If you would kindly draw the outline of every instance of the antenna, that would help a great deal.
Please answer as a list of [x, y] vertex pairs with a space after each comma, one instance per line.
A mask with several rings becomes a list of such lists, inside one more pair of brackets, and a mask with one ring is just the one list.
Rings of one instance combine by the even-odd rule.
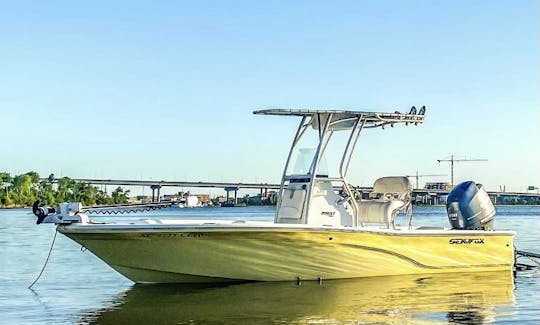
[[450, 162], [451, 168], [451, 186], [453, 189], [454, 185], [454, 162], [463, 162], [482, 161], [487, 161], [487, 159], [469, 159], [465, 157], [466, 158], [460, 159], [455, 159], [453, 154], [452, 156], [451, 154], [450, 159], [440, 159], [436, 161], [439, 162]]
[[419, 174], [417, 170], [415, 174], [416, 175], [405, 175], [405, 177], [415, 177], [416, 181], [416, 185], [415, 189], [419, 189], [419, 179], [422, 177], [432, 177], [447, 176], [447, 174]]

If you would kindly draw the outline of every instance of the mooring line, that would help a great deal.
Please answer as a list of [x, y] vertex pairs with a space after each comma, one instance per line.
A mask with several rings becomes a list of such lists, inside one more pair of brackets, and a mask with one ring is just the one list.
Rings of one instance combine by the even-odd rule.
[[55, 231], [51, 245], [48, 255], [42, 268], [41, 271], [37, 277], [30, 285], [27, 289], [31, 289], [33, 285], [37, 282], [43, 273], [45, 269], [52, 252], [52, 251], [58, 231], [56, 228]]

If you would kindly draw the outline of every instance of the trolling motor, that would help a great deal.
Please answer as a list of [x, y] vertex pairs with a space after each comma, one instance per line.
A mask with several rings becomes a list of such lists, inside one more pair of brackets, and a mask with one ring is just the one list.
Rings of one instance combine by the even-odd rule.
[[39, 206], [40, 200], [37, 200], [33, 203], [32, 208], [32, 213], [38, 217], [36, 224], [41, 224], [44, 220], [49, 214], [53, 214], [57, 213], [55, 208], [47, 207], [41, 207]]
[[82, 204], [78, 202], [72, 203], [61, 203], [58, 209], [50, 207], [40, 207], [39, 205], [40, 201], [38, 200], [32, 204], [32, 210], [33, 214], [37, 216], [37, 224], [45, 223], [66, 224], [70, 224], [75, 222], [86, 223], [90, 221], [87, 215], [83, 213], [81, 213], [83, 208]]

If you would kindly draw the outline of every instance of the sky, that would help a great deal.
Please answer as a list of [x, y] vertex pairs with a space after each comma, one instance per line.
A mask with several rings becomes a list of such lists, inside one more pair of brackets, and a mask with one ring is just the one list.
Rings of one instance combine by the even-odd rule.
[[450, 164], [436, 162], [449, 156], [488, 159], [484, 162], [463, 162], [455, 164], [455, 181], [476, 180], [491, 190], [525, 191], [528, 185], [540, 186], [540, 31], [538, 1], [263, 1], [13, 1], [0, 5], [0, 122], [3, 140], [0, 155], [0, 170], [18, 174], [33, 170], [44, 176], [50, 175], [89, 178], [235, 182], [279, 182], [289, 146], [298, 122], [296, 118], [252, 115], [253, 110], [271, 108], [311, 108], [374, 111], [408, 111], [412, 105], [428, 107], [424, 125], [363, 132], [349, 172], [350, 183], [369, 187], [376, 178], [389, 175], [444, 174], [440, 177], [423, 177], [421, 181], [450, 181]]

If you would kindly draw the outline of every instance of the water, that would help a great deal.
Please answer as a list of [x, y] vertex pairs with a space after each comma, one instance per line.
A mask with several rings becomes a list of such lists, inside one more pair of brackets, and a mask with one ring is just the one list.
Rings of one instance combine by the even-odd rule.
[[[114, 271], [89, 252], [82, 252], [77, 244], [59, 234], [49, 263], [42, 277], [32, 290], [26, 289], [39, 272], [47, 255], [54, 231], [53, 225], [47, 224], [37, 226], [33, 215], [27, 210], [0, 210], [0, 323], [5, 324], [209, 324], [467, 324], [540, 323], [540, 307], [537, 302], [540, 291], [540, 271], [520, 272], [514, 282], [504, 274], [492, 273], [425, 276], [407, 276], [325, 281], [320, 285], [314, 282], [304, 282], [299, 286], [294, 283], [253, 283], [230, 285], [135, 285]], [[517, 249], [540, 252], [540, 207], [497, 207], [496, 229], [511, 229], [518, 232], [515, 242]], [[189, 209], [162, 210], [151, 214], [164, 217], [272, 220], [274, 209], [269, 207], [243, 208]], [[444, 207], [415, 207], [415, 224], [439, 226], [448, 224]], [[128, 218], [147, 218], [148, 214], [139, 214]]]

